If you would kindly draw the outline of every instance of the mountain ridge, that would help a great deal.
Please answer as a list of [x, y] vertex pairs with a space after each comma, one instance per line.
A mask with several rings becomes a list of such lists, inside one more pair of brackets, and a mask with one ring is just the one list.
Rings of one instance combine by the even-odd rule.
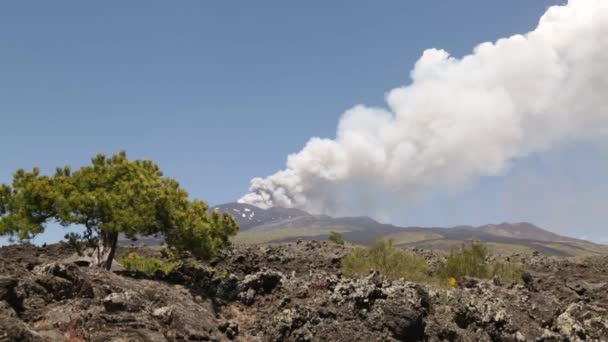
[[[537, 226], [528, 222], [487, 224], [479, 226], [461, 225], [448, 228], [442, 227], [421, 227], [415, 226], [403, 227], [379, 222], [367, 216], [347, 217], [335, 217], [311, 214], [300, 209], [275, 207], [266, 209], [243, 203], [231, 202], [210, 207], [210, 210], [217, 210], [222, 213], [228, 212], [240, 223], [240, 232], [232, 239], [234, 243], [243, 244], [289, 243], [299, 240], [326, 240], [332, 230], [341, 233], [344, 240], [350, 243], [362, 245], [369, 245], [378, 238], [389, 239], [397, 246], [405, 248], [418, 248], [447, 251], [476, 239], [486, 244], [491, 251], [498, 254], [530, 253], [539, 252], [547, 255], [567, 256], [608, 255], [608, 246], [560, 235]], [[141, 237], [134, 241], [121, 237], [120, 244], [125, 245], [139, 244], [148, 245], [161, 245], [164, 240], [160, 235], [156, 237]]]
[[487, 244], [495, 252], [501, 253], [538, 251], [550, 255], [570, 256], [594, 254], [608, 254], [608, 246], [600, 245], [587, 241], [560, 235], [537, 226], [528, 222], [487, 224], [479, 226], [461, 225], [448, 228], [442, 227], [404, 227], [381, 223], [367, 216], [349, 217], [332, 217], [325, 215], [314, 215], [298, 209], [276, 207], [263, 209], [247, 204], [233, 202], [215, 206], [210, 209], [232, 214], [241, 225], [241, 230], [234, 241], [243, 244], [292, 242], [298, 240], [327, 239], [330, 231], [340, 232], [346, 241], [357, 244], [368, 245], [378, 238], [392, 239], [396, 245], [404, 247], [448, 250], [472, 239], [477, 239]]

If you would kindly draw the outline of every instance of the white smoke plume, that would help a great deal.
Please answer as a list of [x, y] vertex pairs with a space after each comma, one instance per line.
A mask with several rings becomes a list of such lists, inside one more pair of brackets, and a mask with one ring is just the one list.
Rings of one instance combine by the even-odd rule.
[[541, 18], [536, 29], [528, 33], [478, 45], [471, 54], [459, 59], [451, 57], [445, 50], [429, 49], [424, 52], [411, 72], [412, 84], [389, 91], [386, 97], [387, 109], [358, 105], [344, 113], [339, 123], [335, 139], [311, 138], [301, 151], [288, 157], [286, 168], [266, 178], [252, 178], [250, 192], [238, 200], [265, 208], [273, 206], [296, 207], [316, 212], [335, 213], [340, 207], [344, 193], [354, 197], [357, 187], [407, 199], [424, 192], [461, 186], [481, 176], [499, 175], [505, 172], [513, 160], [537, 152], [541, 152], [562, 141], [572, 139], [605, 139], [608, 135], [608, 0], [570, 0], [566, 5], [550, 7]]

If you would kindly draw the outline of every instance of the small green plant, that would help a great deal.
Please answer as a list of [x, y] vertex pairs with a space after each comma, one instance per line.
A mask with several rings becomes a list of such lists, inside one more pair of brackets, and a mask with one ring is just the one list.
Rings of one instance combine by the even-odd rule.
[[217, 268], [213, 274], [213, 278], [216, 279], [222, 279], [228, 277], [229, 273], [227, 271], [223, 270], [217, 270]]
[[335, 231], [331, 231], [329, 235], [329, 240], [335, 243], [340, 245], [344, 245], [344, 241], [341, 233]]
[[524, 271], [521, 265], [511, 262], [507, 262], [495, 261], [491, 263], [487, 261], [488, 251], [486, 246], [478, 240], [473, 240], [470, 246], [463, 245], [460, 249], [452, 249], [446, 261], [439, 270], [439, 277], [449, 282], [451, 286], [460, 279], [466, 276], [481, 278], [491, 278], [496, 277], [504, 283], [521, 283]]
[[487, 252], [487, 247], [475, 239], [468, 248], [464, 243], [460, 250], [453, 248], [451, 251], [445, 263], [441, 268], [439, 273], [441, 277], [447, 279], [451, 278], [460, 279], [465, 276], [468, 276], [480, 278], [486, 278], [489, 272], [488, 265], [486, 262]]
[[141, 256], [134, 252], [128, 254], [118, 259], [118, 260], [126, 270], [131, 271], [140, 272], [148, 277], [152, 277], [159, 271], [166, 276], [178, 267], [180, 263], [177, 261], [166, 261], [156, 258], [148, 258]]
[[407, 252], [401, 249], [394, 247], [391, 240], [387, 241], [383, 240], [376, 240], [373, 245], [368, 248], [359, 247], [349, 254], [344, 260], [342, 266], [343, 273], [348, 276], [366, 274], [372, 270], [376, 270], [389, 279], [397, 279], [402, 278], [412, 281], [422, 281], [427, 279], [428, 271], [428, 267], [424, 258], [415, 254]]
[[67, 234], [63, 237], [67, 240], [67, 244], [75, 250], [79, 256], [82, 256], [83, 252], [83, 251], [86, 247], [84, 241], [83, 243], [82, 238], [79, 234], [72, 232]]
[[523, 276], [525, 272], [523, 266], [520, 264], [512, 262], [504, 262], [496, 261], [489, 265], [490, 273], [491, 277], [496, 277], [504, 284], [519, 284], [523, 283]]

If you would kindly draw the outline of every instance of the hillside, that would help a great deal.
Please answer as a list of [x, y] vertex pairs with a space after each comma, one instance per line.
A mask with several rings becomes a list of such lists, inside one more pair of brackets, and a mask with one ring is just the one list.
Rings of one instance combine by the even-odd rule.
[[301, 210], [290, 208], [278, 208], [262, 209], [252, 205], [233, 202], [212, 207], [211, 210], [217, 210], [221, 212], [229, 212], [239, 223], [241, 232], [245, 231], [253, 227], [262, 225], [271, 222], [290, 219], [303, 216], [311, 216], [311, 215]]
[[446, 251], [472, 239], [478, 239], [486, 243], [494, 253], [502, 254], [540, 252], [547, 255], [564, 256], [572, 256], [608, 254], [608, 246], [601, 245], [556, 234], [529, 223], [512, 223], [490, 224], [477, 227], [469, 226], [460, 226], [448, 228], [401, 227], [380, 223], [368, 217], [351, 217], [335, 218], [325, 215], [313, 215], [297, 209], [278, 208], [262, 209], [251, 205], [238, 203], [230, 203], [213, 207], [223, 212], [230, 212], [241, 223], [241, 231], [233, 241], [245, 244], [291, 242], [301, 239], [310, 240], [326, 240], [330, 231], [340, 232], [345, 240], [353, 243], [366, 245], [378, 238], [393, 239], [395, 244], [402, 247], [421, 248]]
[[[290, 208], [278, 208], [262, 209], [251, 205], [238, 203], [228, 203], [212, 207], [211, 209], [231, 213], [240, 224], [240, 233], [232, 240], [238, 244], [251, 244], [293, 242], [300, 240], [326, 240], [332, 230], [340, 232], [346, 241], [356, 244], [367, 245], [379, 238], [393, 239], [395, 245], [406, 248], [420, 248], [433, 250], [448, 251], [453, 247], [457, 247], [475, 238], [485, 243], [493, 253], [506, 255], [516, 253], [530, 254], [537, 251], [546, 255], [559, 256], [575, 256], [608, 255], [608, 246], [559, 235], [526, 222], [512, 223], [489, 224], [476, 227], [472, 226], [458, 226], [449, 228], [433, 227], [400, 227], [393, 225], [380, 223], [368, 217], [342, 217], [336, 218], [325, 215], [314, 215], [301, 210]], [[143, 237], [134, 242], [124, 238], [119, 241], [123, 245], [140, 244], [152, 246], [161, 244], [164, 240], [160, 237]]]

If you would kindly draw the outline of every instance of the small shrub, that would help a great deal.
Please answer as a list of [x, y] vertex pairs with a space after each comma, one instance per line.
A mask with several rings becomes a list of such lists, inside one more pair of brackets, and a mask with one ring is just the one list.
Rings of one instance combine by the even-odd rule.
[[65, 235], [64, 237], [67, 241], [66, 240], [67, 244], [75, 250], [80, 257], [85, 247], [85, 244], [81, 241], [81, 237], [79, 234], [75, 233], [72, 232]]
[[349, 276], [361, 274], [367, 274], [371, 270], [376, 270], [389, 279], [397, 279], [402, 278], [412, 281], [421, 281], [427, 279], [428, 267], [424, 258], [415, 254], [407, 252], [393, 246], [392, 241], [377, 240], [373, 245], [368, 248], [364, 248], [360, 247], [356, 249], [345, 258], [342, 265], [342, 270], [345, 275]]
[[496, 277], [504, 284], [519, 284], [523, 283], [523, 276], [525, 272], [523, 266], [520, 264], [512, 262], [504, 262], [496, 261], [489, 266], [490, 272], [491, 277]]
[[213, 278], [216, 279], [221, 279], [225, 278], [229, 276], [229, 272], [228, 272], [225, 270], [219, 270], [215, 269], [213, 274]]
[[179, 262], [175, 261], [166, 261], [156, 258], [148, 258], [141, 256], [134, 252], [132, 252], [118, 259], [119, 262], [129, 271], [140, 272], [148, 277], [152, 277], [159, 271], [166, 275], [170, 274], [173, 270], [179, 266]]
[[344, 241], [341, 233], [335, 231], [331, 231], [329, 235], [329, 240], [335, 243], [340, 245], [344, 245]]
[[480, 278], [487, 278], [489, 273], [488, 263], [486, 263], [487, 249], [481, 242], [474, 240], [468, 248], [464, 243], [460, 250], [453, 248], [450, 253], [446, 261], [439, 272], [440, 276], [445, 279], [454, 278], [457, 280], [465, 276], [468, 276]]
[[488, 251], [486, 246], [477, 240], [473, 240], [468, 248], [465, 244], [459, 249], [452, 249], [446, 261], [439, 270], [439, 278], [446, 280], [452, 288], [458, 280], [466, 276], [481, 278], [490, 278], [497, 277], [504, 283], [521, 283], [524, 271], [521, 265], [511, 262], [504, 262], [496, 261], [491, 263], [487, 262]]
[[192, 260], [190, 263], [190, 268], [197, 269], [201, 268], [201, 264], [197, 261], [196, 260]]

